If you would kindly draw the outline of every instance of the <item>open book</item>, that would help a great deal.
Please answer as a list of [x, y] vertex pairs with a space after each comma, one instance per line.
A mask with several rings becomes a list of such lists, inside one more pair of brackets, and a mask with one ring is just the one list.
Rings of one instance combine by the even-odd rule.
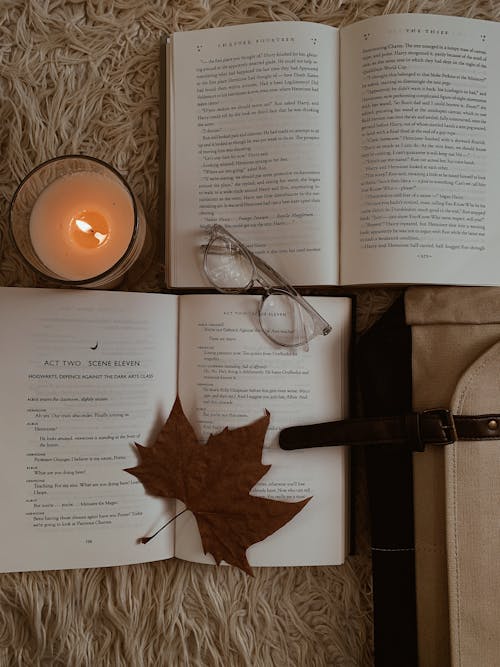
[[277, 444], [279, 430], [287, 425], [343, 418], [348, 412], [348, 352], [351, 328], [351, 299], [322, 297], [310, 300], [333, 324], [332, 334], [312, 340], [308, 351], [276, 348], [259, 331], [256, 319], [257, 296], [142, 294], [138, 293], [9, 288], [0, 288], [0, 358], [2, 373], [0, 456], [0, 532], [4, 537], [0, 554], [0, 571], [108, 566], [178, 557], [199, 562], [214, 562], [203, 550], [193, 514], [186, 512], [146, 545], [136, 544], [139, 537], [150, 535], [183, 508], [145, 494], [142, 484], [122, 469], [137, 465], [133, 443], [151, 444], [169, 414], [178, 390], [186, 414], [202, 443], [226, 426], [234, 428], [250, 423], [268, 411], [272, 414], [263, 452], [263, 463], [273, 465], [251, 493], [288, 501], [314, 497], [294, 519], [265, 540], [249, 548], [247, 555], [251, 565], [340, 564], [346, 555], [347, 509], [347, 455], [342, 447], [284, 453]]
[[500, 60], [500, 24], [463, 18], [416, 14], [380, 16], [338, 29], [309, 22], [269, 22], [173, 34], [166, 49], [166, 156], [167, 284], [178, 287], [202, 287], [199, 246], [206, 238], [203, 230], [212, 223], [221, 223], [296, 285], [343, 285], [384, 283], [499, 284], [500, 215], [500, 89], [494, 69]]

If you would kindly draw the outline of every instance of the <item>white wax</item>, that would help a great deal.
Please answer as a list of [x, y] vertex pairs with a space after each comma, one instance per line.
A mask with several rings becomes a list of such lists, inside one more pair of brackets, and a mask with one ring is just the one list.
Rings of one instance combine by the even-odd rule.
[[[69, 280], [81, 280], [97, 276], [112, 267], [123, 255], [131, 241], [134, 224], [134, 211], [131, 196], [122, 184], [103, 175], [90, 172], [77, 172], [59, 178], [46, 187], [39, 196], [32, 210], [30, 220], [30, 234], [33, 247], [42, 262], [60, 277]], [[107, 232], [105, 240], [95, 247], [87, 247], [80, 242], [71, 221], [87, 212], [102, 217], [107, 224]]]

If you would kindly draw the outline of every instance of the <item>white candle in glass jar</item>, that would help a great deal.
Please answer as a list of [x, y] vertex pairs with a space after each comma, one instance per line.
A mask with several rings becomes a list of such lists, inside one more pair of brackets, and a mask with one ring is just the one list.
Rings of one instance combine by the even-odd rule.
[[68, 280], [83, 280], [94, 277], [110, 269], [125, 253], [131, 241], [134, 229], [134, 207], [130, 192], [119, 182], [97, 173], [82, 171], [62, 176], [51, 183], [44, 189], [33, 206], [30, 218], [30, 236], [33, 248], [46, 267], [62, 278]]

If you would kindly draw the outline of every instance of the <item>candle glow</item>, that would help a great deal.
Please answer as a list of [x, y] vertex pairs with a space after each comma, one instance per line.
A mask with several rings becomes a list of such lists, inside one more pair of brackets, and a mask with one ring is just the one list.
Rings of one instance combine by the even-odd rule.
[[133, 201], [129, 193], [121, 183], [98, 173], [80, 171], [60, 177], [48, 185], [42, 192], [33, 206], [30, 219], [30, 235], [33, 248], [42, 262], [52, 271], [66, 280], [84, 280], [98, 275], [110, 269], [124, 255], [131, 241], [135, 221]]

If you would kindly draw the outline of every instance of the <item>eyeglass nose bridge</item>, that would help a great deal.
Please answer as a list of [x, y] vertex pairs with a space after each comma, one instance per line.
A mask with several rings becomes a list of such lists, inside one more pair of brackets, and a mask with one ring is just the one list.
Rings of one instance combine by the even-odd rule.
[[254, 264], [254, 276], [251, 281], [251, 287], [255, 287], [257, 286], [261, 288], [264, 292], [264, 296], [268, 296], [272, 293], [272, 289], [276, 286], [271, 282], [265, 279], [263, 275]]

